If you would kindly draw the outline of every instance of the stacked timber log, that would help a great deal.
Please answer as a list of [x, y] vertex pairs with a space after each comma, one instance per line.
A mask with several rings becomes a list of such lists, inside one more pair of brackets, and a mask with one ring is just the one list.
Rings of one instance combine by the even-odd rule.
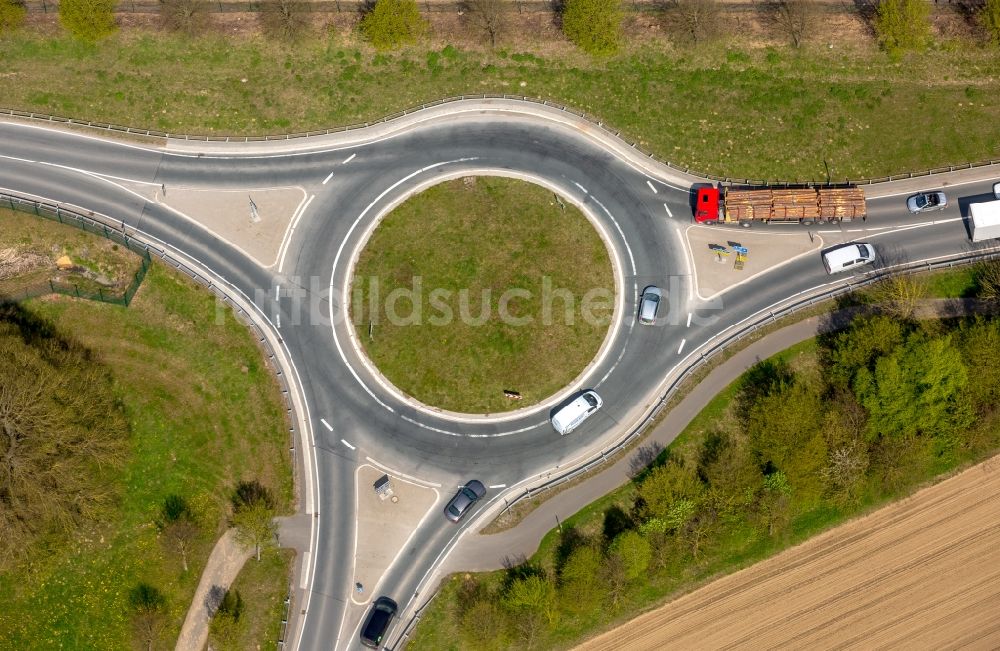
[[734, 189], [730, 188], [726, 191], [725, 200], [726, 221], [766, 221], [770, 218], [772, 201], [770, 189], [758, 190]]
[[771, 191], [772, 197], [772, 207], [770, 219], [774, 221], [816, 221], [820, 214], [816, 190], [812, 188], [801, 188], [799, 189], [775, 189]]
[[864, 192], [859, 188], [837, 188], [835, 189], [822, 189], [818, 190], [819, 200], [819, 216], [826, 221], [848, 221], [865, 217], [866, 213], [866, 206]]

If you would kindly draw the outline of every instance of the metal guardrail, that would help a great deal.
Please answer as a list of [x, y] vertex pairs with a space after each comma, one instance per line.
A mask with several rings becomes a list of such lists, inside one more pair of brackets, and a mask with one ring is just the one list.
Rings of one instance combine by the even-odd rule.
[[282, 618], [278, 638], [276, 644], [277, 651], [283, 651], [286, 647], [285, 637], [287, 633], [289, 619], [289, 615], [292, 598], [291, 589], [286, 595], [284, 602], [284, 614]]
[[959, 254], [931, 262], [912, 263], [870, 272], [861, 280], [852, 282], [799, 299], [759, 317], [718, 339], [675, 378], [647, 416], [623, 438], [602, 450], [580, 466], [534, 487], [527, 488], [513, 499], [507, 500], [501, 515], [523, 500], [535, 497], [601, 466], [610, 458], [636, 440], [659, 415], [681, 387], [684, 381], [732, 344], [737, 342], [780, 319], [817, 304], [852, 292], [894, 275], [905, 275], [964, 265], [990, 259], [1000, 259], [1000, 247], [986, 249]]
[[288, 417], [290, 442], [289, 447], [293, 472], [297, 463], [296, 438], [296, 416], [288, 382], [277, 360], [276, 354], [254, 318], [235, 301], [231, 292], [241, 292], [235, 287], [228, 288], [220, 285], [172, 255], [166, 248], [156, 244], [143, 232], [104, 215], [90, 211], [82, 212], [75, 207], [55, 202], [39, 201], [33, 198], [5, 191], [0, 197], [4, 201], [14, 201], [33, 208], [29, 211], [37, 214], [58, 215], [81, 224], [88, 224], [92, 231], [114, 233], [126, 241], [140, 243], [147, 256], [153, 254], [166, 264], [183, 273], [199, 284], [203, 285], [220, 300], [231, 308], [235, 317], [243, 322], [256, 339], [277, 379]]
[[806, 185], [818, 187], [840, 187], [846, 185], [867, 185], [1000, 164], [1000, 159], [991, 159], [873, 178], [815, 181], [798, 181], [793, 183], [774, 180], [725, 177], [698, 171], [659, 158], [635, 141], [622, 136], [621, 131], [613, 129], [597, 118], [568, 105], [550, 100], [510, 94], [476, 94], [447, 97], [404, 109], [372, 121], [330, 128], [276, 135], [242, 136], [173, 133], [77, 119], [5, 108], [0, 108], [0, 115], [97, 129], [102, 131], [156, 138], [203, 142], [236, 142], [240, 143], [280, 141], [352, 131], [384, 123], [419, 111], [449, 103], [473, 100], [511, 100], [541, 105], [572, 114], [590, 122], [608, 135], [618, 139], [623, 144], [655, 162], [679, 172], [722, 183], [739, 185], [780, 187], [784, 185]]

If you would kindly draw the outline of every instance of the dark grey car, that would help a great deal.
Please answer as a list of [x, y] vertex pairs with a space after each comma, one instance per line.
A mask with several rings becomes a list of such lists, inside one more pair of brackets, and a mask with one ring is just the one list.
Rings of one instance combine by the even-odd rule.
[[654, 324], [662, 297], [662, 291], [658, 288], [651, 285], [644, 289], [640, 299], [640, 306], [638, 314], [638, 320], [640, 324], [649, 325]]
[[486, 494], [486, 488], [479, 480], [471, 480], [466, 485], [459, 489], [458, 493], [453, 497], [444, 510], [446, 517], [453, 522], [457, 523], [474, 504]]
[[363, 645], [372, 648], [379, 648], [392, 620], [398, 609], [397, 603], [389, 597], [380, 596], [373, 604], [366, 618], [361, 630], [360, 639]]

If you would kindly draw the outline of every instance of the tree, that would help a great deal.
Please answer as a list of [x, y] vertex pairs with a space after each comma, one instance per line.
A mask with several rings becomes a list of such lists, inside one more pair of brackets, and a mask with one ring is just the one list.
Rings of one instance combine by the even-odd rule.
[[761, 5], [764, 16], [772, 25], [774, 29], [789, 39], [793, 47], [798, 48], [815, 30], [819, 22], [819, 5], [813, 0], [764, 0]]
[[469, 22], [489, 38], [491, 47], [495, 48], [498, 40], [505, 32], [507, 28], [506, 0], [467, 0], [465, 7]]
[[959, 353], [951, 343], [951, 335], [931, 339], [915, 334], [910, 337], [903, 349], [877, 360], [874, 370], [861, 368], [855, 378], [855, 393], [869, 415], [867, 430], [869, 441], [882, 437], [911, 439], [921, 434], [937, 435], [950, 433], [969, 424], [971, 419], [963, 389], [968, 381], [967, 370]]
[[274, 521], [276, 504], [271, 491], [257, 480], [240, 481], [233, 494], [232, 501], [234, 514], [232, 521], [237, 530], [236, 537], [241, 544], [255, 549], [256, 557], [259, 563], [262, 547], [273, 543], [278, 528]]
[[[977, 290], [976, 293], [978, 297], [995, 301], [1000, 299], [1000, 259], [992, 259], [977, 263], [973, 269], [973, 274]], [[999, 7], [1000, 5], [1000, 0], [996, 0]]]
[[293, 41], [308, 33], [310, 23], [307, 4], [302, 0], [264, 0], [261, 4], [258, 19], [263, 32], [270, 37], [286, 41]]
[[186, 500], [181, 496], [173, 494], [166, 497], [161, 508], [160, 530], [163, 542], [167, 548], [180, 554], [184, 572], [189, 571], [187, 560], [188, 554], [198, 535], [198, 527], [194, 516]]
[[603, 592], [600, 585], [595, 579], [599, 574], [601, 566], [601, 555], [599, 550], [591, 545], [585, 545], [575, 548], [567, 558], [560, 573], [559, 595], [567, 597], [561, 600], [566, 607], [576, 612], [584, 613], [592, 611], [597, 608], [603, 598]]
[[1000, 46], [1000, 0], [985, 0], [985, 2], [979, 11], [978, 16], [980, 23], [986, 31], [993, 46]]
[[87, 42], [95, 42], [113, 34], [117, 29], [114, 14], [115, 0], [61, 0], [59, 7], [59, 20], [63, 27], [76, 39]]
[[513, 580], [503, 595], [502, 602], [505, 607], [514, 617], [514, 623], [521, 635], [524, 646], [531, 647], [541, 626], [541, 617], [552, 623], [556, 617], [555, 587], [545, 576], [535, 573]]
[[632, 582], [643, 576], [650, 563], [652, 553], [650, 545], [647, 539], [637, 531], [631, 530], [620, 534], [612, 543], [609, 548], [609, 554], [620, 557], [624, 574], [626, 581]]
[[373, 8], [365, 14], [360, 23], [360, 30], [367, 40], [378, 50], [394, 49], [406, 44], [414, 43], [426, 33], [428, 27], [427, 22], [420, 14], [415, 0], [377, 0]]
[[566, 0], [561, 15], [563, 32], [570, 41], [587, 53], [597, 56], [608, 56], [616, 52], [620, 44], [622, 13], [620, 0]]
[[828, 382], [836, 388], [847, 389], [852, 386], [853, 379], [859, 369], [870, 368], [878, 357], [890, 354], [903, 344], [905, 337], [903, 325], [897, 320], [884, 315], [855, 319], [849, 329], [835, 336], [829, 349], [828, 358]]
[[779, 470], [765, 476], [761, 493], [759, 497], [758, 506], [769, 536], [773, 536], [786, 523], [790, 513], [790, 498], [792, 491], [785, 474]]
[[985, 414], [996, 410], [1000, 402], [1000, 364], [997, 364], [996, 353], [1000, 348], [1000, 321], [993, 319], [987, 320], [977, 316], [975, 320], [962, 326], [958, 339], [964, 362], [968, 369], [968, 377], [972, 379], [966, 386], [965, 391], [973, 405]]
[[241, 618], [244, 608], [244, 602], [238, 590], [225, 590], [220, 599], [210, 622], [211, 648], [221, 651], [238, 651], [241, 647], [241, 631], [245, 623]]
[[667, 463], [652, 470], [639, 486], [638, 493], [644, 502], [648, 517], [667, 518], [674, 504], [681, 500], [687, 500], [696, 503], [704, 489], [695, 469], [688, 465], [683, 465], [672, 458]]
[[894, 274], [879, 281], [871, 291], [874, 300], [880, 304], [883, 311], [898, 319], [907, 320], [912, 319], [920, 302], [927, 297], [928, 293], [927, 283], [924, 279], [915, 275]]
[[133, 612], [133, 629], [137, 639], [147, 650], [151, 650], [164, 631], [166, 623], [166, 598], [157, 588], [142, 581], [129, 592], [129, 602]]
[[720, 34], [721, 28], [721, 9], [718, 0], [667, 0], [666, 9], [667, 20], [671, 29], [679, 33], [684, 40], [695, 44], [711, 40]]
[[160, 0], [160, 22], [166, 30], [192, 35], [202, 32], [208, 26], [210, 19], [207, 2], [203, 0]]
[[21, 27], [25, 21], [26, 13], [26, 8], [23, 0], [0, 0], [0, 35], [13, 31]]
[[930, 17], [931, 5], [925, 0], [880, 0], [876, 10], [874, 28], [880, 45], [889, 53], [897, 53], [904, 50], [913, 50], [925, 48], [930, 39]]
[[81, 523], [98, 517], [115, 496], [115, 474], [124, 461], [128, 446], [128, 427], [121, 405], [114, 393], [114, 380], [108, 372], [89, 358], [89, 353], [76, 343], [59, 337], [47, 324], [39, 322], [14, 304], [0, 308], [0, 567], [22, 556], [41, 533], [67, 534]]

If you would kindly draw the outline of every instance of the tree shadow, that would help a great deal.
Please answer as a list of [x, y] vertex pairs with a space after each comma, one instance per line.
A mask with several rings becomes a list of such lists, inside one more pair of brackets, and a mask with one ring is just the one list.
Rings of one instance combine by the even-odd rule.
[[573, 552], [580, 548], [590, 544], [590, 540], [574, 526], [564, 526], [560, 536], [560, 540], [555, 552], [555, 568], [557, 573], [560, 573], [566, 561]]
[[609, 543], [622, 533], [633, 528], [634, 524], [630, 516], [622, 509], [616, 505], [605, 511], [602, 531], [605, 542]]
[[514, 582], [536, 576], [543, 578], [545, 577], [545, 570], [538, 565], [530, 562], [524, 554], [518, 554], [514, 556], [505, 556], [502, 561], [502, 565], [504, 570], [504, 575], [502, 585], [502, 590], [507, 591]]
[[54, 351], [62, 353], [71, 351], [80, 355], [86, 363], [92, 361], [90, 351], [78, 343], [59, 332], [53, 323], [26, 310], [18, 303], [0, 303], [0, 323], [8, 323], [17, 328], [19, 335], [25, 344], [37, 350], [48, 363], [58, 366], [61, 360], [59, 355], [50, 355]]
[[656, 441], [652, 441], [644, 445], [640, 446], [630, 458], [628, 462], [629, 468], [628, 474], [631, 479], [638, 482], [653, 468], [665, 463], [669, 455], [664, 455], [664, 449], [663, 445]]

